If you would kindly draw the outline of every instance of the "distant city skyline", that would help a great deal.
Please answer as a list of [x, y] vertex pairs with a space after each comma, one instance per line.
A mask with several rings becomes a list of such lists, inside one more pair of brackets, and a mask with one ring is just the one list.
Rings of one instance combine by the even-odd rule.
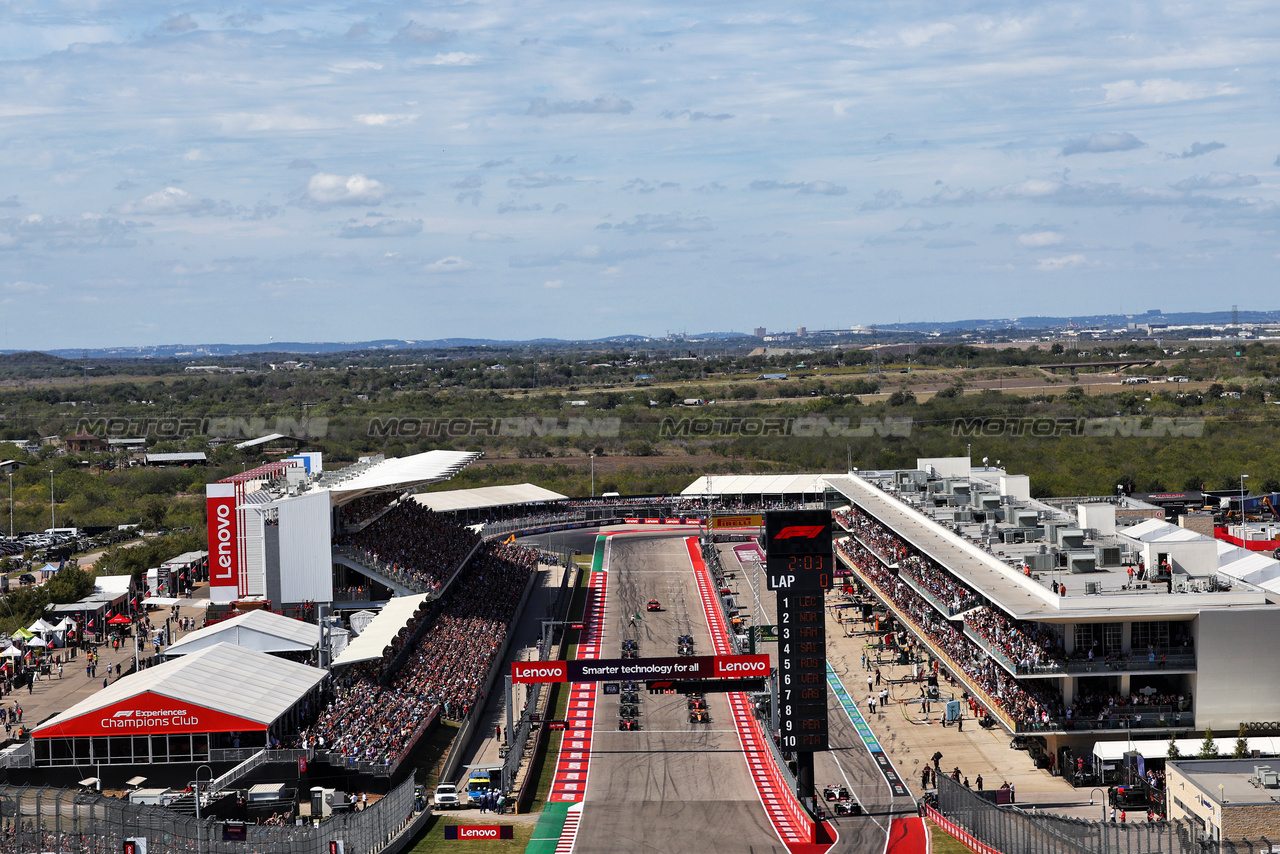
[[55, 1], [0, 10], [0, 116], [0, 350], [123, 347], [187, 342], [352, 341], [388, 338], [587, 339], [684, 331], [780, 331], [998, 316], [1128, 314], [1267, 309], [1280, 256], [1280, 141], [1274, 133], [1280, 56], [1280, 8], [1263, 4], [1106, 7], [1063, 2], [881, 5], [478, 2], [464, 5], [267, 2], [240, 10], [192, 4]]

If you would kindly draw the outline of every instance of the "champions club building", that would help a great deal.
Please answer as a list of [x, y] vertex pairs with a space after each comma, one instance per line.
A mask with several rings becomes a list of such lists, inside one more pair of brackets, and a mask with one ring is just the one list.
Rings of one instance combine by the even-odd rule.
[[36, 727], [32, 733], [37, 767], [152, 764], [237, 761], [269, 744], [269, 739], [283, 739], [302, 728], [304, 708], [318, 709], [327, 672], [248, 648], [221, 643], [125, 677]]

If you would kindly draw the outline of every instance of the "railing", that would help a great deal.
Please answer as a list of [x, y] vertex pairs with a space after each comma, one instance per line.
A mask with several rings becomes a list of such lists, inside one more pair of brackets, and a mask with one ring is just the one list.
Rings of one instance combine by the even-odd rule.
[[[242, 778], [257, 768], [265, 764], [286, 762], [295, 763], [301, 759], [311, 759], [313, 754], [309, 749], [268, 750], [264, 748], [258, 750], [224, 774], [207, 784], [206, 792], [218, 792], [226, 789], [237, 780]], [[228, 761], [224, 759], [213, 759], [213, 753], [225, 753], [233, 751], [211, 751], [211, 761]]]
[[949, 617], [953, 617], [966, 611], [978, 607], [982, 604], [981, 600], [975, 599], [967, 599], [954, 606], [945, 603], [928, 589], [919, 579], [906, 568], [899, 566], [898, 577], [906, 583], [918, 594], [941, 612]]
[[247, 839], [242, 842], [223, 842], [221, 831], [223, 821], [209, 816], [200, 820], [163, 807], [132, 804], [79, 789], [0, 786], [0, 814], [6, 823], [3, 851], [74, 851], [78, 854], [119, 854], [127, 837], [146, 837], [148, 854], [187, 854], [197, 851], [207, 854], [327, 854], [331, 840], [342, 840], [347, 854], [376, 854], [408, 829], [416, 818], [414, 782], [410, 777], [385, 796], [361, 811], [334, 816], [318, 825], [246, 825]]
[[0, 768], [34, 768], [34, 741], [28, 738], [28, 740], [0, 753]]

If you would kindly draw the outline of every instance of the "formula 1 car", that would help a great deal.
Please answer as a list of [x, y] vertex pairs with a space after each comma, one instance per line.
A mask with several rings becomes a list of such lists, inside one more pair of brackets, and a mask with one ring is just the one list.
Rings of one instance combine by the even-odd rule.
[[659, 612], [663, 610], [658, 599], [652, 599], [647, 602], [646, 610], [650, 612]]
[[677, 637], [677, 644], [681, 646], [694, 646], [694, 641], [693, 636], [689, 634], [683, 634]]
[[690, 723], [710, 723], [710, 716], [708, 711], [704, 709], [696, 709], [689, 712], [689, 719]]
[[640, 727], [637, 721], [633, 718], [623, 718], [619, 720], [618, 731], [638, 731]]
[[695, 649], [690, 645], [680, 645], [678, 648], [678, 654], [682, 656], [691, 656], [695, 655]]
[[849, 790], [843, 785], [836, 784], [825, 786], [822, 791], [824, 799], [828, 801], [833, 801], [848, 800], [850, 796]]
[[619, 716], [623, 718], [634, 718], [638, 716], [639, 712], [639, 706], [632, 704], [621, 704], [619, 708]]
[[633, 659], [638, 658], [638, 650], [634, 649], [623, 649], [621, 656], [624, 659]]
[[625, 691], [620, 694], [620, 702], [628, 704], [638, 704], [640, 701], [640, 696], [638, 692], [630, 691]]
[[621, 648], [623, 651], [634, 650], [638, 650], [638, 641], [634, 639], [626, 639], [622, 641]]
[[690, 711], [697, 710], [707, 710], [707, 705], [705, 699], [690, 697], [688, 701], [688, 708]]
[[621, 692], [625, 692], [634, 693], [639, 691], [641, 687], [640, 683], [634, 682], [622, 682], [620, 688]]
[[861, 806], [856, 802], [851, 800], [839, 800], [833, 806], [833, 813], [838, 816], [851, 815], [860, 815], [862, 812]]

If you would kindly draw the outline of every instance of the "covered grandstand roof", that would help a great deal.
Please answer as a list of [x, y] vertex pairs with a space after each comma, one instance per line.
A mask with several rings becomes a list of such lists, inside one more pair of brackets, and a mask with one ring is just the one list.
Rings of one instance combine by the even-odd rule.
[[326, 484], [331, 491], [334, 505], [344, 504], [364, 495], [419, 486], [448, 479], [482, 456], [481, 452], [467, 452], [436, 450], [405, 457], [382, 460], [364, 468], [352, 476], [343, 478], [341, 471], [335, 473], [332, 482]]
[[255, 610], [192, 632], [166, 650], [166, 656], [188, 655], [220, 643], [227, 643], [266, 653], [308, 652], [319, 644], [319, 629], [315, 626], [265, 610]]
[[414, 496], [414, 500], [436, 512], [446, 512], [479, 509], [502, 506], [543, 503], [567, 500], [568, 496], [531, 484], [508, 485], [426, 493]]
[[384, 650], [425, 602], [430, 594], [421, 594], [410, 596], [392, 598], [385, 604], [378, 614], [359, 636], [352, 640], [345, 650], [333, 661], [332, 666], [337, 667], [362, 661], [375, 660], [381, 657]]
[[743, 475], [701, 476], [680, 493], [685, 497], [700, 497], [711, 496], [819, 494], [825, 491], [826, 486], [824, 478], [831, 475], [811, 474], [787, 474], [783, 475]]
[[[223, 643], [123, 677], [33, 729], [35, 738], [108, 734], [130, 735], [137, 732], [265, 730], [326, 677], [325, 671], [241, 647]], [[173, 720], [172, 724], [121, 725], [120, 721], [158, 721]]]

